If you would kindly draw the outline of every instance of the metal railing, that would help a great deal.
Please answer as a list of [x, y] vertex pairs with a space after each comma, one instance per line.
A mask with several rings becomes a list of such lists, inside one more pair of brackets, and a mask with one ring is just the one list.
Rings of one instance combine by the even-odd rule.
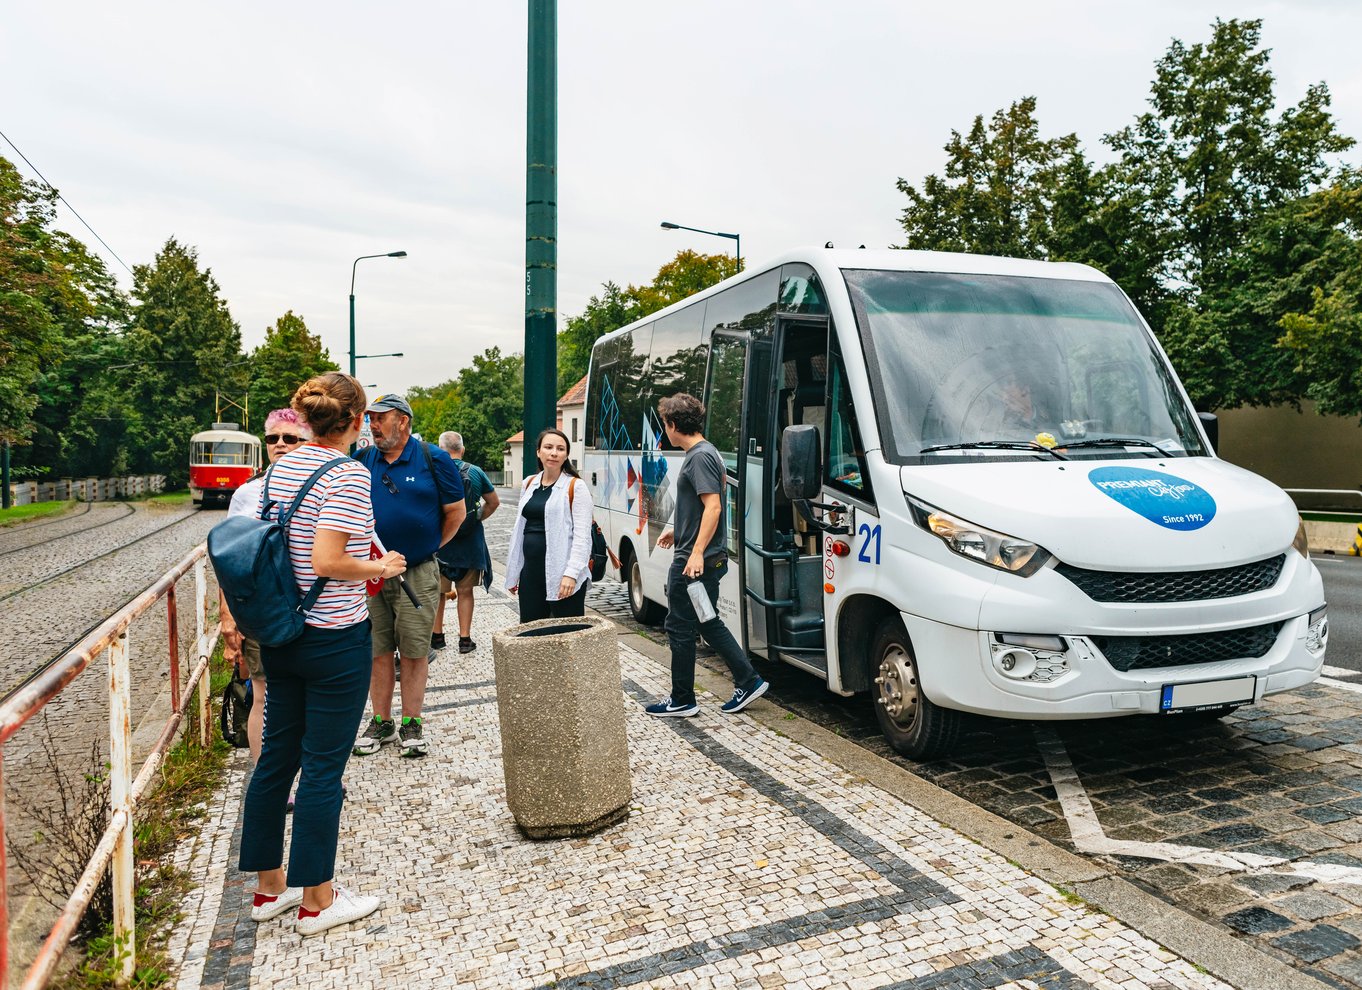
[[[89, 666], [102, 650], [108, 655], [110, 820], [83, 873], [24, 978], [23, 990], [45, 987], [107, 869], [112, 868], [115, 943], [122, 981], [130, 981], [135, 970], [133, 822], [137, 802], [148, 790], [185, 717], [189, 701], [197, 694], [201, 746], [210, 744], [209, 661], [219, 632], [217, 624], [208, 625], [207, 603], [206, 548], [200, 545], [157, 581], [86, 636], [82, 641], [0, 702], [0, 771], [3, 767], [4, 743]], [[130, 624], [148, 611], [163, 597], [167, 602], [168, 652], [172, 711], [150, 754], [134, 779], [132, 765], [132, 722], [130, 708]], [[192, 570], [195, 576], [196, 662], [187, 682], [189, 691], [181, 691], [176, 582]], [[3, 793], [0, 788], [0, 990], [9, 986], [9, 914]]]
[[1285, 490], [1295, 503], [1299, 511], [1306, 511], [1344, 515], [1356, 514], [1362, 511], [1362, 489], [1328, 489], [1286, 488]]

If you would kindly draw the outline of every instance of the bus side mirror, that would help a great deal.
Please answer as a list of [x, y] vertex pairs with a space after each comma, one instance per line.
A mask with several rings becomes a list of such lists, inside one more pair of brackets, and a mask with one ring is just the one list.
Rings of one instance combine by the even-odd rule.
[[781, 480], [784, 493], [792, 501], [813, 499], [820, 494], [822, 485], [821, 444], [817, 428], [811, 424], [791, 425], [783, 430], [781, 438]]
[[1198, 412], [1198, 417], [1205, 432], [1209, 440], [1212, 450], [1218, 453], [1219, 435], [1218, 416], [1211, 412]]

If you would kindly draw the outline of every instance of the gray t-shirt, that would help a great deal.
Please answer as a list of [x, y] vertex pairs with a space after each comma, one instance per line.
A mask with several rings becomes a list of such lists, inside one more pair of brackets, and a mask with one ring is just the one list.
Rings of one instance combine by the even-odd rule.
[[[708, 441], [700, 441], [687, 451], [677, 482], [674, 535], [675, 557], [689, 557], [699, 533], [704, 507], [699, 495], [718, 494], [723, 505], [726, 481], [725, 465], [716, 447]], [[726, 551], [726, 528], [722, 512], [719, 524], [703, 555], [707, 560]]]

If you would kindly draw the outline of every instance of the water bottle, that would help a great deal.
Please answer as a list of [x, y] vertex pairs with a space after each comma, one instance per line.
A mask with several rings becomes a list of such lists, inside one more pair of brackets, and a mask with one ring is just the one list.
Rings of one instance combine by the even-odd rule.
[[689, 582], [687, 592], [699, 623], [703, 624], [715, 619], [717, 614], [702, 580], [696, 579]]

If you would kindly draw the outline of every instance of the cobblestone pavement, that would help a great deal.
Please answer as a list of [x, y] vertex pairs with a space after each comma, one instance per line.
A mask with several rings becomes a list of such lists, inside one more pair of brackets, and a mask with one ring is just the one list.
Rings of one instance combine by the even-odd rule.
[[[121, 551], [0, 603], [0, 687], [7, 691], [74, 642], [185, 556], [224, 514], [123, 503], [96, 503], [92, 509], [48, 526], [17, 526], [3, 532], [0, 562], [10, 579], [26, 566], [24, 585], [143, 536], [149, 537]], [[107, 756], [108, 722], [107, 676], [101, 663], [92, 664], [35, 718], [24, 726], [4, 747], [4, 794], [7, 834], [12, 854], [31, 851], [44, 860], [44, 841], [62, 841], [40, 816], [61, 804], [62, 797], [54, 779], [54, 766], [61, 768], [77, 794], [83, 793], [83, 775], [100, 770]], [[159, 726], [168, 712], [167, 618], [163, 602], [131, 627], [131, 712], [134, 725]], [[7, 875], [13, 925], [11, 962], [25, 965], [56, 913], [32, 894], [33, 888], [21, 863], [12, 863]], [[177, 584], [181, 633], [180, 652], [185, 677], [193, 665], [194, 584], [192, 574]], [[135, 736], [133, 758], [140, 763], [154, 741], [155, 731]]]
[[667, 691], [666, 669], [622, 642], [621, 657], [634, 789], [630, 819], [590, 838], [539, 843], [520, 838], [505, 804], [490, 644], [492, 631], [517, 621], [513, 602], [480, 594], [474, 630], [481, 649], [463, 658], [447, 651], [432, 664], [427, 729], [433, 751], [422, 761], [401, 761], [392, 748], [349, 763], [337, 877], [364, 892], [383, 893], [386, 905], [366, 923], [302, 941], [284, 917], [258, 926], [250, 921], [248, 884], [234, 869], [246, 765], [240, 757], [197, 840], [181, 849], [181, 862], [201, 879], [170, 945], [182, 990], [257, 987], [412, 988], [684, 987], [795, 988], [1214, 988], [1220, 983], [1106, 915], [1092, 911], [951, 830], [750, 718], [722, 716], [712, 695], [696, 720], [650, 720], [638, 704]]
[[[758, 668], [772, 684], [771, 700], [916, 774], [1062, 846], [1121, 868], [1129, 879], [1168, 902], [1236, 932], [1258, 948], [1337, 986], [1362, 987], [1362, 674], [1329, 667], [1325, 681], [1211, 722], [1141, 718], [1043, 724], [982, 718], [972, 721], [953, 758], [918, 764], [898, 756], [884, 742], [865, 696], [846, 699], [827, 692], [820, 681], [791, 667], [758, 662]], [[633, 622], [624, 585], [606, 580], [588, 592], [588, 604], [631, 629], [665, 643], [663, 631]], [[722, 674], [722, 665], [710, 655], [709, 666]]]

